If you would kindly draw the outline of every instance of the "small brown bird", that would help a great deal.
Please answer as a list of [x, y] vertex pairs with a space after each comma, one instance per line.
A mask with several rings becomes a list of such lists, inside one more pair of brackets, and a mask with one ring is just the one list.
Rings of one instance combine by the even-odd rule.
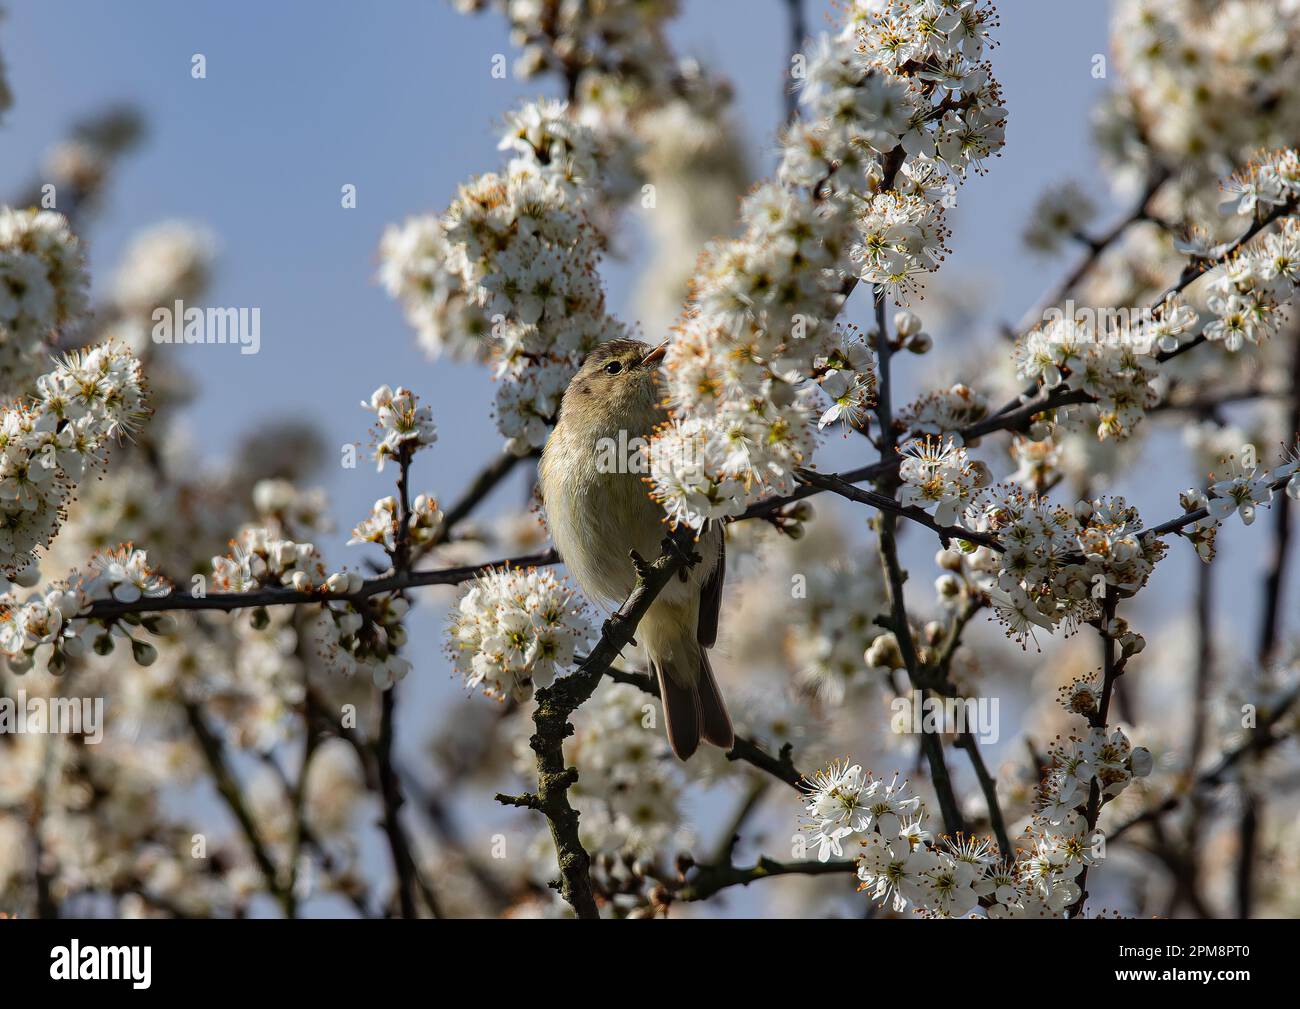
[[[626, 449], [648, 441], [655, 427], [665, 420], [660, 364], [666, 344], [653, 349], [636, 340], [616, 339], [592, 350], [564, 393], [558, 421], [544, 449], [539, 468], [542, 499], [553, 542], [571, 574], [589, 597], [617, 607], [634, 588], [636, 577], [630, 550], [648, 559], [657, 556], [666, 529], [663, 509], [649, 497], [641, 472]], [[698, 539], [697, 550], [702, 560], [665, 586], [638, 626], [637, 636], [657, 677], [666, 716], [668, 738], [674, 753], [684, 761], [695, 752], [701, 738], [727, 750], [735, 743], [732, 725], [705, 651], [716, 642], [725, 568], [723, 528], [710, 524]]]

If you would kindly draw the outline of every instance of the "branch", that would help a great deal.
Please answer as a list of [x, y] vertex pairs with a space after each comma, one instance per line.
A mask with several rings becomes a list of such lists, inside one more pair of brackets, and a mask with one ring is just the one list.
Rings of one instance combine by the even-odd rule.
[[[1276, 649], [1281, 627], [1281, 604], [1290, 552], [1291, 530], [1290, 498], [1284, 494], [1275, 498], [1271, 556], [1264, 586], [1264, 606], [1256, 655], [1261, 664], [1268, 664]], [[1291, 356], [1291, 402], [1286, 429], [1290, 437], [1295, 437], [1300, 428], [1300, 329], [1292, 332], [1294, 345]]]
[[1149, 822], [1177, 809], [1187, 797], [1222, 784], [1235, 766], [1248, 756], [1262, 754], [1288, 737], [1287, 733], [1273, 734], [1272, 728], [1284, 718], [1300, 697], [1300, 688], [1296, 688], [1283, 697], [1278, 705], [1253, 732], [1249, 739], [1224, 755], [1211, 767], [1198, 776], [1187, 790], [1169, 797], [1158, 805], [1135, 815], [1108, 834], [1108, 842], [1113, 842], [1139, 825]]
[[536, 757], [538, 784], [536, 793], [517, 797], [497, 795], [498, 802], [538, 810], [546, 816], [556, 849], [560, 875], [557, 887], [580, 919], [600, 917], [590, 878], [590, 857], [579, 839], [579, 813], [569, 805], [567, 791], [578, 778], [577, 768], [565, 765], [563, 742], [573, 731], [569, 716], [588, 699], [623, 648], [633, 642], [634, 631], [660, 592], [677, 573], [698, 560], [689, 530], [680, 528], [665, 538], [660, 557], [648, 564], [633, 551], [632, 557], [636, 572], [636, 584], [621, 608], [606, 622], [599, 642], [575, 671], [536, 691], [533, 719], [536, 730], [529, 740]]
[[187, 702], [183, 707], [189, 724], [207, 764], [217, 790], [240, 826], [246, 839], [267, 889], [280, 904], [286, 916], [292, 918], [296, 912], [294, 896], [291, 890], [282, 884], [279, 873], [259, 832], [238, 780], [227, 764], [223, 745], [220, 739], [209, 727], [198, 704]]
[[435, 919], [442, 917], [436, 896], [421, 876], [416, 866], [409, 839], [400, 821], [400, 812], [403, 802], [399, 780], [392, 761], [396, 685], [381, 691], [381, 724], [375, 752], [383, 811], [383, 828], [388, 841], [393, 862], [401, 917], [409, 921], [418, 917], [415, 900], [417, 885]]
[[215, 593], [197, 597], [177, 590], [160, 597], [145, 597], [129, 602], [114, 600], [98, 600], [79, 616], [89, 619], [111, 619], [134, 613], [207, 610], [232, 611], [247, 608], [320, 603], [338, 601], [359, 604], [372, 596], [425, 586], [460, 584], [497, 569], [507, 567], [547, 566], [559, 563], [559, 556], [552, 548], [538, 552], [479, 564], [432, 570], [396, 573], [368, 580], [357, 592], [301, 591], [279, 587], [270, 587], [244, 593]]
[[752, 779], [741, 801], [719, 837], [711, 862], [715, 864], [730, 863], [736, 846], [740, 839], [742, 829], [758, 809], [772, 783], [767, 777], [757, 777]]
[[1023, 332], [1031, 328], [1040, 320], [1047, 309], [1060, 303], [1068, 297], [1099, 261], [1101, 254], [1117, 241], [1133, 224], [1150, 219], [1149, 210], [1151, 202], [1170, 176], [1169, 171], [1160, 165], [1152, 169], [1142, 194], [1131, 212], [1098, 238], [1084, 238], [1088, 251], [1070, 272], [1059, 284], [1022, 318], [1019, 329]]
[[[880, 513], [877, 520], [880, 553], [885, 570], [892, 628], [912, 687], [923, 691], [921, 666], [911, 631], [904, 594], [905, 575], [899, 561], [896, 542], [897, 515], [890, 509]], [[876, 412], [880, 434], [880, 448], [882, 463], [895, 448], [896, 434], [893, 427], [890, 359], [892, 350], [886, 326], [884, 292], [878, 287], [874, 292], [879, 383]], [[952, 835], [964, 832], [964, 823], [947, 768], [941, 739], [934, 733], [922, 731], [920, 743], [931, 771], [931, 779], [937, 795], [946, 831]], [[896, 483], [892, 477], [881, 476], [876, 485], [883, 498], [892, 499]]]
[[949, 546], [952, 539], [959, 539], [978, 544], [998, 552], [1005, 549], [996, 538], [989, 534], [956, 526], [942, 525], [921, 508], [914, 506], [903, 506], [894, 498], [872, 491], [860, 489], [833, 474], [825, 474], [802, 468], [796, 471], [796, 478], [802, 482], [839, 495], [849, 500], [869, 505], [881, 511], [907, 518], [936, 532], [945, 548]]
[[[1180, 532], [1184, 528], [1210, 516], [1207, 508], [1199, 508], [1138, 533], [1139, 536], [1162, 536]], [[1285, 487], [1290, 478], [1284, 476], [1269, 484], [1270, 489], [1275, 492]]]
[[[1004, 859], [1014, 861], [1016, 849], [1010, 838], [998, 796], [996, 782], [988, 770], [979, 748], [978, 740], [967, 730], [959, 734], [956, 745], [966, 751], [984, 796], [990, 822]], [[935, 662], [936, 678], [947, 688], [954, 693], [949, 676], [952, 661], [960, 642], [962, 634], [973, 618], [985, 606], [985, 598], [976, 594], [954, 619], [952, 628]]]
[[[805, 42], [806, 32], [803, 5], [803, 0], [786, 0], [789, 36], [788, 44], [791, 57], [800, 52]], [[798, 114], [798, 97], [790, 79], [790, 66], [788, 62], [785, 70], [786, 86], [783, 93], [785, 116], [787, 123], [795, 121]]]
[[[1108, 723], [1109, 707], [1114, 694], [1115, 681], [1124, 671], [1125, 659], [1117, 658], [1110, 626], [1115, 614], [1117, 602], [1114, 592], [1108, 589], [1103, 603], [1102, 612], [1097, 625], [1102, 640], [1103, 652], [1103, 678], [1102, 693], [1097, 709], [1088, 719], [1093, 728], [1104, 730]], [[1096, 828], [1103, 802], [1100, 783], [1094, 776], [1091, 781], [1086, 811], [1087, 834], [1088, 838]], [[1088, 895], [1086, 884], [1089, 868], [1085, 863], [1078, 879], [1080, 897], [1067, 911], [1067, 917], [1074, 918], [1081, 914]]]
[[[1297, 200], [1293, 199], [1285, 204], [1275, 207], [1262, 218], [1255, 220], [1243, 235], [1219, 251], [1213, 260], [1191, 259], [1185, 266], [1178, 280], [1161, 294], [1148, 308], [1148, 312], [1155, 312], [1172, 295], [1181, 292], [1193, 282], [1214, 267], [1225, 262], [1261, 231], [1275, 221], [1294, 213], [1297, 208]], [[1156, 363], [1163, 363], [1208, 341], [1203, 334], [1169, 351], [1160, 351], [1152, 356]], [[1036, 381], [1024, 389], [1019, 398], [1008, 403], [988, 420], [996, 421], [1003, 415], [1015, 410], [1023, 400], [1033, 396], [1039, 388]], [[1091, 401], [1089, 396], [1084, 402]]]
[[728, 865], [694, 866], [690, 882], [674, 892], [674, 900], [687, 901], [700, 901], [708, 899], [723, 889], [735, 885], [747, 886], [753, 881], [784, 875], [797, 875], [814, 876], [845, 873], [856, 873], [857, 865], [856, 860], [848, 860], [781, 862], [762, 856], [754, 866], [745, 868]]

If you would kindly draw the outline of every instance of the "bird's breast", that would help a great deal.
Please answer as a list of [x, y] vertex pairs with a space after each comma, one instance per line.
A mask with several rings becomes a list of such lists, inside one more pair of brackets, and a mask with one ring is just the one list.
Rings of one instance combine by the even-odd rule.
[[635, 550], [649, 561], [655, 557], [665, 532], [662, 509], [648, 496], [648, 489], [632, 455], [634, 448], [614, 434], [612, 447], [601, 437], [578, 438], [558, 427], [545, 448], [540, 473], [544, 508], [554, 544], [571, 573], [589, 598], [616, 605], [622, 602], [634, 585], [635, 575], [629, 552]]

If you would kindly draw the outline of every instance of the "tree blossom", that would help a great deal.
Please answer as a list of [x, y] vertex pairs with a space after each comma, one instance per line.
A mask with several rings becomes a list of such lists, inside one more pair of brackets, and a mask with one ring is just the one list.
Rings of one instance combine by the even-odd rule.
[[10, 390], [20, 389], [40, 369], [43, 349], [49, 348], [55, 331], [74, 325], [85, 312], [87, 279], [81, 245], [62, 214], [47, 210], [17, 210], [4, 206], [0, 208], [0, 381]]
[[[682, 506], [694, 488], [711, 489], [735, 481], [746, 493], [712, 510], [735, 515], [756, 497], [787, 490], [795, 467], [806, 464], [814, 445], [813, 420], [861, 410], [861, 398], [837, 378], [829, 391], [832, 407], [810, 410], [801, 397], [818, 364], [835, 354], [833, 321], [853, 283], [863, 279], [896, 298], [907, 296], [920, 276], [933, 272], [944, 257], [946, 188], [937, 180], [947, 171], [956, 182], [1001, 145], [1003, 112], [996, 83], [971, 56], [982, 52], [992, 9], [968, 5], [935, 18], [939, 9], [909, 3], [853, 4], [843, 31], [820, 45], [811, 59], [801, 95], [804, 116], [786, 133], [778, 182], [760, 185], [742, 202], [742, 236], [708, 246], [686, 313], [666, 355], [671, 408], [677, 422], [698, 421], [694, 438], [718, 443], [693, 455], [691, 474], [659, 477], [660, 497], [673, 517], [697, 523], [706, 512]], [[925, 34], [924, 56], [911, 63], [894, 40]], [[902, 161], [885, 179], [885, 161], [899, 150]]]
[[382, 472], [386, 459], [396, 458], [404, 452], [413, 452], [437, 442], [437, 435], [430, 408], [418, 405], [418, 398], [411, 391], [399, 386], [396, 391], [385, 385], [378, 388], [363, 407], [375, 413], [377, 418], [374, 430], [375, 445], [374, 454], [378, 470]]
[[558, 669], [572, 662], [575, 647], [593, 636], [593, 627], [574, 591], [550, 570], [533, 568], [520, 569], [504, 568], [480, 577], [462, 596], [451, 621], [451, 640], [448, 649], [454, 665], [470, 688], [481, 687], [489, 697], [524, 699], [530, 695], [534, 685], [548, 685]]
[[7, 407], [0, 416], [0, 513], [5, 527], [0, 535], [0, 571], [11, 577], [30, 563], [34, 550], [48, 544], [55, 535], [76, 485], [103, 462], [111, 439], [133, 431], [145, 414], [143, 383], [137, 359], [121, 345], [107, 344], [69, 355], [50, 372], [38, 380], [35, 398]]
[[965, 448], [927, 436], [902, 448], [903, 461], [899, 471], [904, 486], [900, 488], [899, 501], [903, 506], [915, 506], [933, 513], [937, 523], [952, 526], [991, 481], [987, 466], [978, 460], [969, 460]]

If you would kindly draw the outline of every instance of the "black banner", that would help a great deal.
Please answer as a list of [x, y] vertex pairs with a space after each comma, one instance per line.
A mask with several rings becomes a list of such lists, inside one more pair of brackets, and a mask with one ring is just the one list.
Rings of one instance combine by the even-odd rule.
[[1290, 923], [1217, 921], [930, 922], [926, 921], [798, 923], [752, 922], [582, 926], [571, 923], [343, 921], [14, 921], [0, 922], [0, 961], [6, 969], [6, 991], [93, 994], [284, 994], [338, 996], [352, 992], [372, 997], [397, 985], [437, 1000], [442, 986], [513, 984], [532, 986], [544, 975], [562, 987], [608, 975], [611, 968], [633, 972], [663, 961], [654, 947], [671, 944], [680, 952], [679, 930], [725, 928], [727, 935], [703, 940], [725, 945], [727, 984], [743, 990], [766, 976], [754, 954], [772, 954], [771, 966], [804, 966], [841, 944], [846, 963], [880, 956], [885, 967], [871, 983], [928, 988], [944, 977], [962, 997], [1012, 995], [1022, 979], [1093, 993], [1101, 985], [1205, 989], [1212, 998], [1233, 998], [1237, 986], [1288, 981], [1283, 941], [1294, 933]]

